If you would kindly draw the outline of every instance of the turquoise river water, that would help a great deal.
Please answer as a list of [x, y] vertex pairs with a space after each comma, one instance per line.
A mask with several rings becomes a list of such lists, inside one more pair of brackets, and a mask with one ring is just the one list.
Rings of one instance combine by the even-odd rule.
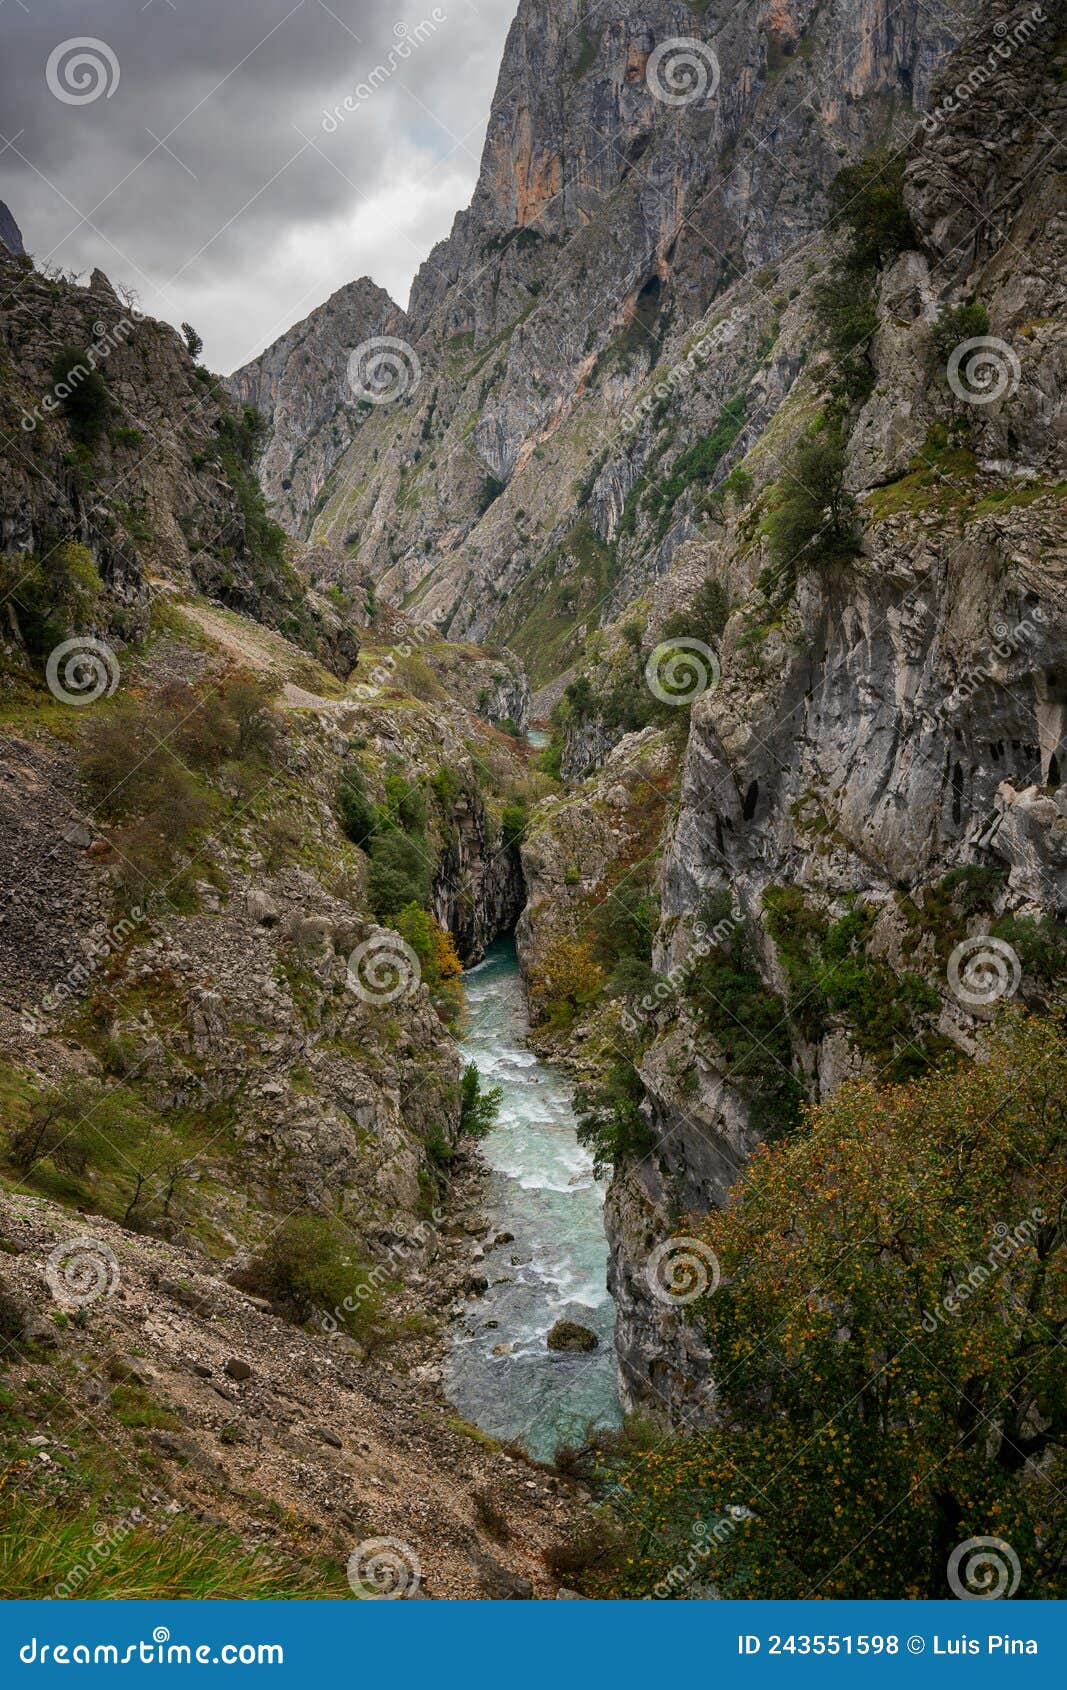
[[[497, 1125], [481, 1146], [490, 1171], [487, 1195], [489, 1242], [500, 1231], [514, 1234], [513, 1240], [488, 1249], [483, 1270], [491, 1283], [487, 1294], [468, 1303], [468, 1313], [458, 1323], [445, 1389], [461, 1414], [496, 1437], [520, 1440], [537, 1459], [550, 1458], [557, 1442], [577, 1440], [587, 1423], [616, 1426], [620, 1418], [612, 1343], [615, 1310], [605, 1284], [607, 1251], [603, 1225], [603, 1190], [593, 1177], [591, 1156], [577, 1143], [570, 1089], [562, 1076], [528, 1049], [525, 997], [512, 941], [494, 943], [484, 960], [463, 975], [469, 1020], [463, 1054], [477, 1064], [483, 1085], [502, 1087], [502, 1106]], [[600, 1348], [588, 1353], [549, 1352], [546, 1333], [559, 1318], [574, 1319], [597, 1333]]]

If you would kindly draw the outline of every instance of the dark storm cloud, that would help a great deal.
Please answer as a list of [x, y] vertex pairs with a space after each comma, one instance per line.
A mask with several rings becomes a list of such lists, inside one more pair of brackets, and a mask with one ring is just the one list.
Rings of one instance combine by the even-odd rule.
[[[0, 0], [0, 189], [35, 256], [81, 273], [94, 265], [138, 292], [143, 309], [173, 321], [192, 320], [205, 337], [207, 359], [222, 370], [242, 362], [344, 282], [366, 273], [402, 299], [416, 266], [470, 195], [506, 30], [516, 0], [116, 0]], [[104, 45], [65, 48], [81, 37]]]

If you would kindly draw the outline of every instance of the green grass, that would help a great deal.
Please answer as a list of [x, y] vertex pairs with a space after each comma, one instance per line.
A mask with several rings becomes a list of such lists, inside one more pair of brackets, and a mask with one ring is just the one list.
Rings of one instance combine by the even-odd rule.
[[347, 1596], [348, 1586], [342, 1568], [325, 1560], [307, 1563], [264, 1549], [249, 1550], [236, 1535], [216, 1526], [179, 1520], [168, 1527], [134, 1520], [100, 1498], [100, 1510], [90, 1506], [72, 1513], [16, 1494], [5, 1498], [4, 1520], [0, 1532], [0, 1599], [43, 1599], [68, 1596], [80, 1599], [140, 1600], [166, 1598], [259, 1600], [266, 1599], [326, 1599]]

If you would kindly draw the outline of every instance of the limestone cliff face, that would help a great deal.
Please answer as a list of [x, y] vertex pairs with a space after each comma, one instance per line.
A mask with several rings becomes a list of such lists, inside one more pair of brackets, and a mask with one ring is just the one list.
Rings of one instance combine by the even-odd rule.
[[227, 387], [237, 400], [257, 407], [267, 430], [259, 467], [260, 479], [273, 512], [292, 533], [303, 533], [329, 474], [351, 445], [362, 418], [358, 394], [348, 377], [351, 355], [374, 337], [403, 335], [404, 315], [384, 291], [365, 277], [336, 291], [328, 300], [226, 380]]
[[[658, 448], [650, 418], [629, 419], [626, 411], [739, 277], [757, 277], [750, 338], [732, 354], [750, 357], [775, 318], [773, 269], [823, 221], [826, 187], [845, 157], [909, 124], [927, 100], [932, 70], [953, 43], [961, 8], [877, 0], [714, 3], [696, 13], [681, 4], [607, 2], [589, 12], [575, 0], [531, 0], [521, 6], [509, 36], [474, 201], [415, 279], [406, 332], [420, 363], [421, 379], [368, 418], [328, 488], [315, 533], [348, 537], [352, 560], [375, 576], [384, 599], [416, 598], [421, 612], [454, 635], [503, 637], [531, 663], [535, 681], [548, 681], [579, 655], [585, 636], [663, 568], [686, 531], [686, 512], [654, 536], [618, 532], [626, 500]], [[729, 396], [708, 369], [704, 411]]]
[[[1048, 58], [1056, 27], [1019, 43], [985, 83], [976, 73], [1030, 11], [1004, 6], [986, 33], [953, 59], [935, 98], [969, 80], [975, 92], [949, 120], [915, 142], [905, 190], [919, 241], [881, 279], [874, 390], [851, 430], [848, 477], [860, 500], [862, 555], [800, 588], [778, 625], [757, 630], [750, 590], [722, 635], [722, 682], [694, 705], [676, 819], [668, 834], [655, 965], [664, 976], [694, 953], [694, 918], [716, 898], [743, 926], [752, 966], [789, 1032], [784, 1063], [807, 1097], [826, 1096], [847, 1074], [899, 1075], [924, 1050], [974, 1047], [995, 1000], [970, 1001], [953, 980], [953, 950], [970, 942], [1006, 972], [1005, 993], [1041, 1002], [1062, 962], [1040, 961], [1025, 942], [1036, 926], [1060, 952], [1067, 906], [1067, 556], [1062, 539], [1067, 340], [1062, 329], [1066, 238], [1062, 173], [1048, 136], [1063, 125], [1064, 88]], [[644, 1273], [650, 1242], [677, 1229], [677, 1218], [721, 1203], [761, 1135], [750, 1071], [742, 1076], [690, 1003], [653, 1016], [654, 1034], [639, 1063], [657, 1150], [616, 1177], [609, 1202], [621, 1369], [626, 1396], [682, 1422], [708, 1412], [709, 1364], [681, 1317], [654, 1299]], [[949, 392], [930, 338], [943, 310], [973, 296], [985, 305], [1003, 390], [993, 399], [979, 385], [962, 401]], [[818, 1009], [820, 957], [802, 937], [858, 911], [867, 926], [863, 965], [879, 983], [877, 1010], [865, 1023], [840, 999]], [[728, 527], [717, 544], [694, 541], [689, 551], [736, 586], [760, 562]], [[973, 455], [939, 469], [930, 443], [952, 426]], [[1011, 141], [991, 154], [985, 139], [1001, 121]], [[783, 1048], [769, 1040], [764, 1069], [783, 1064]]]

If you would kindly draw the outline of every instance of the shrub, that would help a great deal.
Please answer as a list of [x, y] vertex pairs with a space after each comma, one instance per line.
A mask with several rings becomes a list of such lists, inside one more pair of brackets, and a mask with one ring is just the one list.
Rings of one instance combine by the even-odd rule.
[[43, 563], [33, 556], [0, 559], [0, 591], [14, 609], [21, 637], [31, 657], [42, 660], [65, 638], [93, 627], [99, 611], [103, 588], [97, 567], [90, 551], [78, 542], [67, 542], [53, 550]]
[[463, 1002], [459, 984], [462, 966], [451, 935], [432, 914], [412, 902], [403, 907], [392, 919], [392, 924], [418, 957], [422, 981], [426, 984], [443, 1019], [451, 1025], [458, 1020], [462, 1012]]
[[524, 840], [529, 819], [529, 809], [527, 799], [520, 798], [506, 805], [503, 811], [501, 821], [501, 831], [503, 844], [509, 848], [517, 848]]
[[546, 948], [542, 956], [531, 969], [530, 980], [531, 997], [536, 1008], [554, 1019], [567, 1020], [595, 998], [603, 983], [603, 971], [597, 962], [589, 939], [558, 935]]
[[1066, 1595], [1063, 1525], [1054, 1500], [1064, 1483], [1062, 1329], [1065, 1315], [1064, 1236], [1059, 1220], [1065, 1181], [1067, 1036], [1063, 1024], [1007, 1015], [992, 1032], [981, 1060], [883, 1091], [867, 1080], [845, 1082], [786, 1146], [759, 1149], [723, 1207], [699, 1224], [699, 1238], [722, 1272], [716, 1293], [686, 1310], [718, 1364], [717, 1428], [660, 1444], [654, 1460], [624, 1457], [604, 1470], [628, 1539], [626, 1559], [593, 1587], [598, 1596], [674, 1595], [670, 1569], [686, 1560], [694, 1519], [722, 1525], [705, 1536], [700, 1575], [721, 1598], [944, 1599], [953, 1549], [970, 1538], [1006, 1540], [1029, 1598]]
[[249, 1276], [251, 1281], [299, 1321], [333, 1322], [353, 1336], [365, 1335], [381, 1313], [381, 1296], [368, 1271], [356, 1255], [350, 1231], [339, 1221], [321, 1215], [303, 1214], [288, 1218], [254, 1259]]
[[105, 431], [110, 409], [108, 390], [102, 375], [90, 366], [87, 351], [67, 345], [56, 354], [51, 367], [51, 376], [54, 387], [62, 393], [60, 403], [72, 436], [78, 444], [90, 449], [99, 441]]
[[404, 830], [411, 834], [421, 834], [425, 828], [428, 820], [426, 802], [420, 787], [412, 785], [406, 774], [394, 772], [386, 775], [385, 782], [386, 803], [389, 810], [399, 821]]
[[444, 764], [435, 773], [430, 782], [432, 790], [446, 812], [450, 812], [464, 789], [463, 778], [453, 769]]
[[779, 500], [766, 525], [775, 568], [782, 577], [853, 554], [857, 548], [854, 503], [844, 486], [846, 455], [844, 442], [838, 429], [829, 427], [802, 437], [788, 460], [781, 482]]
[[990, 326], [988, 311], [979, 303], [972, 301], [955, 307], [943, 309], [933, 330], [932, 340], [939, 362], [946, 364], [952, 352], [962, 341], [988, 335]]
[[362, 772], [357, 765], [349, 765], [342, 771], [337, 790], [337, 804], [343, 830], [351, 841], [366, 850], [379, 825], [379, 817], [377, 808], [367, 794]]
[[905, 159], [901, 154], [879, 149], [854, 165], [847, 166], [838, 173], [831, 187], [829, 208], [832, 221], [846, 226], [851, 236], [850, 264], [859, 269], [882, 269], [902, 251], [916, 245], [916, 237], [903, 196]]
[[596, 1084], [579, 1089], [575, 1099], [578, 1110], [577, 1136], [580, 1143], [593, 1152], [595, 1173], [599, 1177], [630, 1160], [638, 1160], [655, 1149], [655, 1137], [640, 1108], [645, 1094], [634, 1064], [624, 1060], [615, 1063]]
[[430, 862], [424, 848], [398, 829], [375, 834], [372, 843], [372, 858], [368, 884], [368, 896], [373, 911], [378, 920], [387, 922], [409, 904], [424, 906], [428, 903], [430, 890]]
[[730, 614], [729, 597], [722, 583], [713, 575], [708, 575], [698, 590], [689, 609], [676, 611], [665, 621], [662, 632], [665, 639], [695, 636], [717, 641], [723, 632]]

